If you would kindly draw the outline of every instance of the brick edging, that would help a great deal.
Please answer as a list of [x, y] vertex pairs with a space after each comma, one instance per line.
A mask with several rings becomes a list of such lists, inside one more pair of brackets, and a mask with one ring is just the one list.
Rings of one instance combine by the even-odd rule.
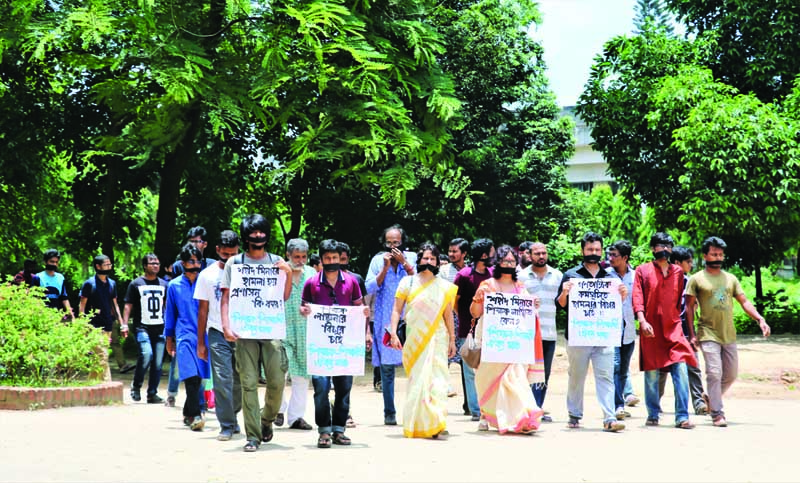
[[123, 403], [123, 382], [109, 382], [91, 386], [44, 388], [0, 386], [0, 409], [21, 410], [29, 410], [76, 406], [91, 406]]

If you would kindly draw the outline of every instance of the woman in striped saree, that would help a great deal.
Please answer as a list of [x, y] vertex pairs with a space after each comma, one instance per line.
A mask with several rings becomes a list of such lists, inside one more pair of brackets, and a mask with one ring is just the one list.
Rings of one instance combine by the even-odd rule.
[[[540, 327], [537, 314], [534, 341], [534, 364], [481, 362], [476, 372], [475, 382], [481, 410], [481, 419], [478, 429], [485, 431], [492, 427], [497, 428], [501, 434], [508, 432], [531, 434], [538, 429], [543, 412], [536, 404], [531, 388], [531, 384], [544, 382], [544, 369]], [[528, 294], [522, 282], [516, 279], [516, 267], [519, 261], [518, 256], [509, 245], [503, 245], [496, 252], [497, 263], [493, 272], [493, 277], [481, 283], [474, 297], [470, 310], [473, 317], [481, 317], [476, 327], [475, 336], [477, 343], [481, 344], [485, 294], [496, 292], [519, 294]], [[536, 297], [534, 306], [538, 309], [541, 301]]]
[[[398, 286], [391, 321], [390, 335], [392, 347], [403, 350], [403, 365], [408, 378], [408, 385], [403, 414], [403, 429], [405, 437], [435, 438], [445, 434], [449, 380], [448, 359], [456, 353], [453, 314], [453, 307], [457, 290], [455, 285], [437, 277], [439, 250], [432, 243], [423, 243], [418, 253], [417, 274], [404, 278]], [[404, 347], [397, 336], [397, 327], [405, 309], [406, 339]]]

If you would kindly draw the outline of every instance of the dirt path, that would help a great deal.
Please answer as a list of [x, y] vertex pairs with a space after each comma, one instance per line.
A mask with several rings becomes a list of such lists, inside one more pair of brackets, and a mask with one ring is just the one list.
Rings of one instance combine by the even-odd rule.
[[[712, 427], [708, 418], [694, 418], [699, 427], [692, 431], [677, 430], [668, 425], [655, 428], [644, 427], [645, 408], [635, 407], [626, 432], [611, 435], [600, 431], [601, 414], [595, 399], [591, 379], [587, 382], [585, 430], [566, 430], [565, 423], [566, 360], [563, 346], [559, 346], [546, 409], [550, 410], [556, 422], [544, 425], [536, 436], [509, 436], [476, 432], [476, 424], [461, 414], [461, 396], [450, 398], [449, 441], [403, 439], [401, 427], [382, 426], [382, 396], [372, 391], [370, 378], [360, 378], [351, 398], [358, 427], [347, 432], [354, 444], [350, 448], [316, 449], [316, 433], [278, 429], [273, 441], [254, 454], [242, 453], [243, 436], [224, 443], [215, 440], [218, 426], [211, 412], [205, 432], [193, 434], [182, 426], [180, 410], [127, 401], [122, 407], [74, 408], [28, 412], [0, 411], [0, 480], [8, 481], [407, 481], [797, 481], [800, 477], [796, 451], [800, 406], [800, 338], [779, 336], [767, 342], [760, 338], [740, 338], [740, 379], [726, 399], [726, 409], [731, 425], [724, 429]], [[398, 380], [396, 403], [402, 408], [405, 379]], [[634, 389], [642, 395], [642, 375], [634, 370]], [[452, 367], [452, 383], [460, 389], [458, 369]], [[310, 396], [306, 417], [313, 422], [313, 402]], [[672, 399], [665, 396], [663, 408], [672, 408]], [[670, 410], [661, 421], [670, 421]]]

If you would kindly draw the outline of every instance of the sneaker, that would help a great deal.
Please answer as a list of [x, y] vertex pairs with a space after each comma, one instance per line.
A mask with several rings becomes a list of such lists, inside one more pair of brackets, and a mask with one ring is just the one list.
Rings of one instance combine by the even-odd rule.
[[278, 413], [274, 422], [275, 425], [279, 427], [283, 426], [284, 422], [284, 414], [282, 413]]
[[137, 366], [134, 364], [128, 363], [123, 366], [124, 367], [119, 368], [119, 372], [122, 374], [125, 374], [133, 370]]
[[157, 395], [148, 395], [147, 398], [147, 403], [150, 404], [159, 404], [165, 401], [162, 398]]
[[175, 396], [174, 396], [169, 395], [165, 402], [165, 406], [170, 407], [175, 407], [175, 405], [176, 401]]
[[471, 417], [471, 421], [475, 422], [480, 421], [480, 414], [472, 414]]
[[232, 439], [233, 435], [233, 431], [229, 430], [221, 430], [216, 439], [219, 441], [229, 441]]
[[141, 398], [140, 391], [135, 389], [131, 389], [130, 395], [132, 400], [137, 402], [141, 401]]
[[552, 417], [550, 415], [546, 414], [542, 416], [541, 421], [541, 422], [548, 423], [552, 423], [553, 421]]
[[[309, 430], [313, 429], [311, 425], [308, 423], [302, 418], [298, 418], [297, 420], [292, 423], [289, 427], [289, 429], [302, 430]], [[348, 419], [349, 422], [352, 419]]]
[[384, 420], [384, 424], [389, 426], [393, 426], [397, 425], [396, 415], [388, 415], [390, 416], [385, 416]]
[[190, 429], [193, 431], [198, 431], [196, 432], [202, 431], [205, 423], [204, 419], [200, 416], [195, 416], [192, 420], [190, 425]]
[[626, 406], [633, 407], [634, 407], [640, 402], [640, 398], [634, 394], [629, 395], [625, 397], [625, 402]]

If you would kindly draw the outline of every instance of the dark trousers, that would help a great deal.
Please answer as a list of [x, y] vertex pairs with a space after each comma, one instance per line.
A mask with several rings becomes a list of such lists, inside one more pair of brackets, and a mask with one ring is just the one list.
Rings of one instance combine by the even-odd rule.
[[619, 347], [614, 348], [615, 352], [614, 383], [615, 381], [615, 409], [625, 408], [625, 401], [624, 392], [629, 376], [629, 368], [630, 362], [635, 346], [635, 341], [628, 344], [623, 344]]
[[[337, 432], [344, 433], [349, 412], [349, 396], [353, 381], [353, 376], [312, 376], [312, 383], [314, 390], [315, 420], [320, 434], [325, 433]], [[335, 395], [333, 408], [331, 408], [329, 397], [331, 384], [335, 391]]]
[[193, 376], [183, 380], [186, 393], [186, 401], [183, 408], [183, 416], [189, 418], [193, 418], [201, 415], [200, 397], [201, 385], [202, 379], [198, 376]]
[[[544, 360], [545, 382], [543, 383], [537, 383], [532, 386], [533, 393], [536, 403], [539, 408], [543, 408], [547, 390], [547, 386], [549, 379], [556, 346], [556, 341], [542, 340], [542, 344]], [[462, 376], [462, 383], [463, 381], [463, 374]]]

